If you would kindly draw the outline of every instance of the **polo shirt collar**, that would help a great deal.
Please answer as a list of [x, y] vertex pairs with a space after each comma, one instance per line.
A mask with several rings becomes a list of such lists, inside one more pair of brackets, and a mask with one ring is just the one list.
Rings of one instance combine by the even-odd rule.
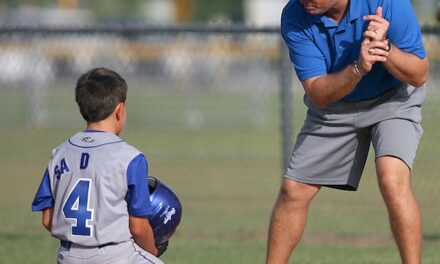
[[362, 5], [361, 0], [348, 0], [350, 1], [350, 5], [348, 15], [347, 13], [349, 21], [351, 22], [363, 16], [362, 15], [361, 9]]
[[[344, 17], [343, 19], [347, 19], [351, 22], [361, 17], [362, 16], [361, 9], [361, 4], [362, 6], [361, 0], [349, 0], [349, 9], [347, 13]], [[325, 27], [336, 27], [339, 25], [327, 17], [324, 15], [312, 15], [308, 13], [305, 11], [309, 20], [314, 23], [320, 23], [324, 24]]]

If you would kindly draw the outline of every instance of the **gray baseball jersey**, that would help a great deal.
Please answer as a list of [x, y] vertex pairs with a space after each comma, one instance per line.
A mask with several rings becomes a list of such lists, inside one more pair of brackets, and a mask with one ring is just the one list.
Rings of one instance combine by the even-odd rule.
[[61, 240], [68, 241], [81, 246], [98, 246], [110, 243], [119, 243], [130, 240], [131, 234], [129, 228], [129, 214], [137, 216], [147, 216], [150, 212], [150, 205], [147, 181], [147, 163], [143, 154], [135, 148], [126, 143], [114, 134], [100, 131], [84, 131], [78, 133], [54, 149], [44, 177], [33, 203], [32, 210], [37, 211], [53, 206], [52, 234]]

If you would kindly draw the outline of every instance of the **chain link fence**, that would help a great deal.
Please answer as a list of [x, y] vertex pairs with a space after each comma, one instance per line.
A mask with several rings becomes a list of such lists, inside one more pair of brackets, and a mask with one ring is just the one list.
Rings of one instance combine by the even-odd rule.
[[[261, 220], [255, 222], [253, 237], [263, 240], [285, 161], [289, 155], [293, 140], [304, 119], [305, 109], [302, 103], [303, 91], [292, 71], [287, 52], [276, 28], [220, 27], [187, 26], [182, 27], [24, 28], [1, 28], [0, 33], [0, 91], [2, 163], [13, 162], [30, 149], [42, 147], [35, 140], [50, 144], [52, 148], [61, 141], [51, 141], [54, 131], [60, 131], [66, 136], [84, 127], [74, 101], [73, 89], [78, 76], [92, 67], [105, 66], [118, 72], [129, 82], [128, 121], [125, 134], [133, 144], [145, 149], [150, 156], [152, 169], [174, 184], [182, 196], [189, 220], [192, 212], [199, 219], [211, 210], [199, 200], [210, 201], [217, 207], [235, 196], [233, 203], [242, 204], [245, 212], [251, 199], [262, 204], [254, 214]], [[371, 156], [359, 191], [353, 195], [324, 189], [312, 207], [310, 220], [305, 237], [306, 243], [325, 243], [329, 240], [349, 244], [355, 239], [358, 243], [375, 243], [390, 238], [385, 210], [379, 194]], [[440, 227], [437, 220], [440, 210], [438, 203], [440, 140], [438, 129], [440, 94], [440, 66], [439, 31], [426, 27], [424, 37], [431, 63], [431, 75], [428, 85], [428, 98], [425, 106], [423, 123], [425, 130], [414, 169], [414, 184], [424, 215], [426, 240], [437, 242], [440, 238]], [[180, 236], [184, 237], [193, 235], [194, 224], [183, 221]], [[43, 158], [29, 159], [30, 167], [43, 169]], [[24, 182], [30, 177], [38, 179], [33, 171], [18, 172], [10, 168], [10, 173], [22, 173]], [[19, 135], [27, 144], [21, 150], [10, 133]], [[205, 222], [207, 229], [219, 227]], [[368, 240], [357, 240], [359, 235], [366, 236]], [[229, 204], [223, 209], [233, 208], [235, 204]], [[212, 212], [213, 221], [219, 214]], [[35, 186], [28, 188], [33, 192]]]
[[279, 91], [280, 51], [281, 44], [276, 29], [266, 28], [261, 29], [218, 27], [210, 28], [194, 26], [196, 27], [140, 27], [68, 28], [64, 29], [50, 28], [3, 28], [0, 34], [0, 61], [3, 66], [0, 70], [1, 91], [6, 94], [26, 91], [29, 95], [27, 116], [20, 119], [10, 118], [9, 122], [24, 122], [36, 128], [50, 126], [49, 118], [57, 113], [50, 113], [46, 103], [49, 89], [65, 89], [66, 85], [59, 87], [59, 83], [65, 83], [70, 89], [79, 75], [92, 67], [103, 66], [111, 68], [125, 76], [133, 85], [133, 89], [164, 91], [185, 91], [192, 96], [205, 91], [248, 94], [249, 100], [254, 101], [255, 108], [250, 119], [255, 123], [263, 123], [268, 119], [265, 104], [266, 99]]

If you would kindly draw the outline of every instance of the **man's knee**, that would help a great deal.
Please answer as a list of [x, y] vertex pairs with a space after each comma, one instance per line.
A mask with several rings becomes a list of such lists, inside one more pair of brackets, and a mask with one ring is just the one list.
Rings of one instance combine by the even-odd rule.
[[316, 185], [308, 184], [297, 182], [293, 180], [288, 179], [284, 179], [280, 189], [279, 196], [279, 201], [295, 204], [302, 205], [307, 204], [311, 201], [318, 191], [319, 191], [320, 187]]
[[380, 188], [383, 194], [387, 197], [394, 197], [404, 193], [411, 190], [410, 171], [407, 165], [401, 160], [397, 158], [393, 157], [380, 157], [376, 162], [378, 178]]

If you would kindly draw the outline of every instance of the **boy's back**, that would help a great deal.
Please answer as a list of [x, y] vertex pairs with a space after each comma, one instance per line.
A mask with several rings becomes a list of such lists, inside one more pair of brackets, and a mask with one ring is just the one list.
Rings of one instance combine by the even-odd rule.
[[[134, 158], [141, 154], [138, 150], [124, 142], [117, 136], [111, 133], [92, 131], [85, 131], [78, 133], [57, 147], [54, 151], [48, 167], [50, 181], [53, 185], [55, 202], [54, 207], [54, 216], [52, 222], [52, 234], [61, 239], [85, 246], [97, 246], [109, 243], [118, 243], [129, 240], [131, 236], [128, 226], [127, 204], [125, 200], [128, 189], [127, 171], [129, 167], [138, 166], [142, 161]], [[149, 213], [146, 208], [139, 208], [135, 215], [144, 215]]]

